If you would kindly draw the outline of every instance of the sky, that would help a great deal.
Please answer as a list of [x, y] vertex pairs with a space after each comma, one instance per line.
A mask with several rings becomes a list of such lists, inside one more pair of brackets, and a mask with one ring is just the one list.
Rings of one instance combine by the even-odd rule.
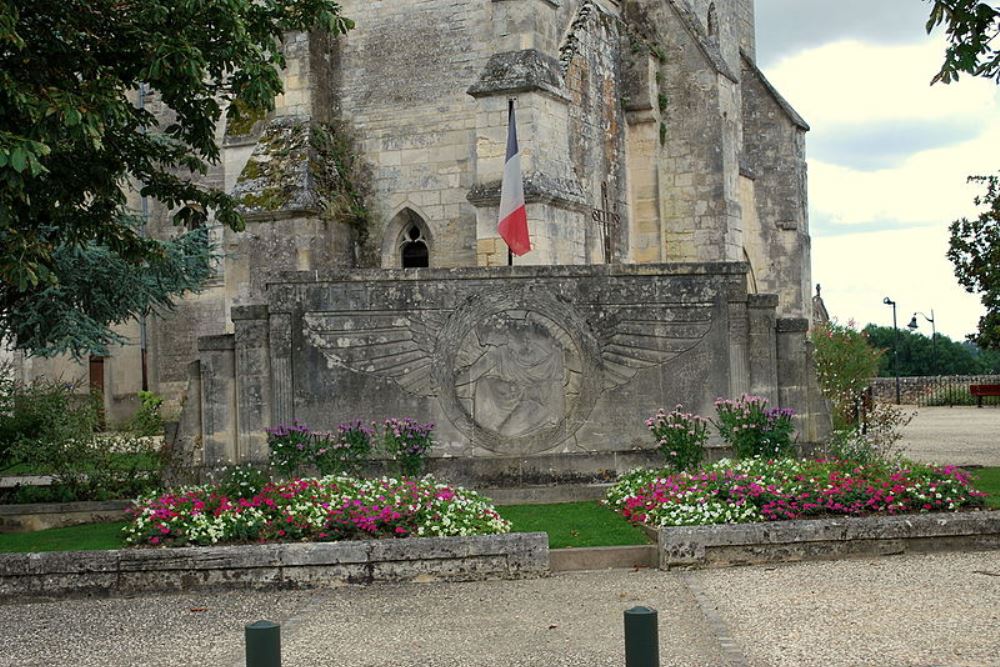
[[[946, 258], [949, 222], [962, 217], [976, 217], [974, 198], [983, 188], [966, 183], [968, 175], [996, 173], [1000, 166], [1000, 87], [987, 80], [964, 77], [957, 83], [929, 85], [942, 62], [945, 42], [940, 30], [928, 37], [925, 27], [930, 4], [922, 0], [757, 0], [757, 58], [767, 77], [813, 128], [807, 136], [814, 285], [819, 282], [829, 313], [843, 323], [892, 325], [892, 308], [882, 303], [886, 296], [897, 302], [899, 326], [904, 327], [916, 311], [934, 317], [939, 332], [958, 340], [975, 331], [982, 309], [978, 297], [965, 292], [955, 279], [952, 265]], [[918, 316], [921, 332], [930, 335], [930, 323]]]

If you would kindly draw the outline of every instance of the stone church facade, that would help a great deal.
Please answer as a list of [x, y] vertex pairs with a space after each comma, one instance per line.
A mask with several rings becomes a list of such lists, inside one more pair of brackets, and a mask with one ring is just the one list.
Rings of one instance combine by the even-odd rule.
[[[174, 313], [129, 332], [140, 344], [117, 349], [101, 368], [108, 409], [120, 411], [142, 382], [183, 408], [182, 429], [207, 463], [264, 457], [264, 427], [297, 418], [330, 429], [339, 421], [409, 415], [436, 422], [443, 455], [547, 464], [619, 469], [634, 449], [649, 445], [641, 419], [659, 408], [679, 403], [708, 415], [715, 398], [753, 391], [800, 412], [800, 439], [814, 442], [823, 432], [822, 404], [811, 381], [806, 335], [812, 313], [804, 138], [808, 127], [755, 66], [754, 0], [344, 0], [343, 9], [358, 25], [346, 38], [293, 33], [286, 40], [285, 90], [273, 114], [218, 128], [225, 159], [205, 179], [241, 198], [248, 221], [246, 232], [214, 231], [223, 253], [215, 279], [204, 292], [184, 299]], [[496, 231], [510, 98], [516, 101], [532, 252], [512, 261]], [[148, 201], [153, 229], [170, 234], [166, 211]], [[60, 362], [35, 361], [28, 374], [55, 373]], [[157, 111], [155, 92], [146, 102]]]

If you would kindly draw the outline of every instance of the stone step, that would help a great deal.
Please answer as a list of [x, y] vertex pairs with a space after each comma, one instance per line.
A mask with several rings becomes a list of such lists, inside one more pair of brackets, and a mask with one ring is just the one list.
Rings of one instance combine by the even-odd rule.
[[495, 505], [550, 504], [590, 501], [602, 499], [611, 485], [607, 484], [566, 484], [562, 485], [532, 486], [526, 487], [504, 488], [497, 487], [476, 489], [481, 494], [493, 500]]
[[658, 563], [657, 547], [653, 545], [634, 545], [627, 546], [554, 549], [549, 552], [551, 573], [561, 572], [616, 569], [656, 568]]

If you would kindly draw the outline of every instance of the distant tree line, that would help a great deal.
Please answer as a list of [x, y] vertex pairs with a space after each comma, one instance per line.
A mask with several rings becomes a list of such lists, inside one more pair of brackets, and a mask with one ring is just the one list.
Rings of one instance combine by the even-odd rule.
[[[899, 374], [904, 377], [919, 376], [1000, 374], [1000, 351], [981, 349], [971, 342], [957, 342], [939, 333], [934, 338], [902, 328], [899, 332]], [[893, 328], [869, 324], [863, 331], [872, 346], [885, 350], [879, 361], [879, 375], [885, 377], [894, 376], [892, 352], [895, 344], [895, 333]]]

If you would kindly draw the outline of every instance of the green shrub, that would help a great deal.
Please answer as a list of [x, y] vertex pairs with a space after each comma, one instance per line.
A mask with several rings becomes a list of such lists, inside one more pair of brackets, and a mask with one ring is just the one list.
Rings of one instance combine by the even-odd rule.
[[305, 425], [298, 422], [267, 429], [271, 465], [287, 476], [305, 473], [311, 468], [323, 475], [345, 474], [354, 475], [359, 473], [373, 451], [374, 430], [359, 421], [340, 424], [335, 433], [315, 432]]
[[670, 469], [678, 471], [694, 469], [703, 461], [708, 435], [708, 420], [697, 415], [682, 412], [682, 406], [678, 405], [671, 414], [661, 410], [644, 422], [656, 440], [658, 449]]
[[814, 327], [810, 335], [814, 350], [814, 360], [818, 381], [824, 395], [833, 405], [834, 430], [848, 430], [858, 425], [863, 417], [863, 394], [878, 373], [879, 363], [884, 351], [870, 345], [866, 334], [855, 329], [852, 322], [845, 326], [832, 322]]
[[846, 461], [852, 461], [862, 465], [869, 465], [877, 463], [896, 464], [902, 459], [902, 452], [897, 446], [902, 437], [902, 429], [906, 427], [915, 416], [916, 412], [908, 413], [893, 404], [875, 403], [868, 411], [863, 425], [834, 432], [825, 448], [826, 457]]
[[113, 434], [66, 440], [59, 442], [44, 440], [19, 445], [17, 458], [35, 470], [43, 470], [54, 479], [50, 493], [59, 496], [59, 502], [92, 500], [96, 501], [137, 497], [159, 488], [162, 465], [159, 452], [151, 439], [122, 434]]
[[142, 437], [163, 435], [164, 426], [161, 411], [164, 398], [153, 392], [141, 391], [137, 394], [140, 401], [140, 407], [125, 426], [125, 430]]
[[792, 438], [794, 431], [792, 420], [795, 411], [785, 408], [768, 408], [768, 399], [756, 396], [744, 395], [738, 401], [718, 399], [715, 404], [719, 420], [717, 426], [721, 436], [732, 448], [738, 458], [764, 457], [778, 458], [790, 456], [793, 452], [794, 446]]
[[54, 444], [61, 444], [71, 440], [84, 440], [92, 437], [100, 417], [100, 400], [92, 395], [79, 393], [80, 385], [41, 379], [31, 383], [16, 382], [8, 368], [6, 373], [0, 371], [3, 378], [0, 382], [0, 470], [20, 464], [37, 467], [43, 473], [46, 469], [45, 457], [36, 453]]
[[434, 424], [430, 423], [422, 424], [409, 417], [401, 419], [394, 418], [386, 419], [383, 425], [382, 440], [384, 449], [398, 465], [401, 475], [415, 477], [423, 473], [428, 455], [434, 444], [433, 435]]

